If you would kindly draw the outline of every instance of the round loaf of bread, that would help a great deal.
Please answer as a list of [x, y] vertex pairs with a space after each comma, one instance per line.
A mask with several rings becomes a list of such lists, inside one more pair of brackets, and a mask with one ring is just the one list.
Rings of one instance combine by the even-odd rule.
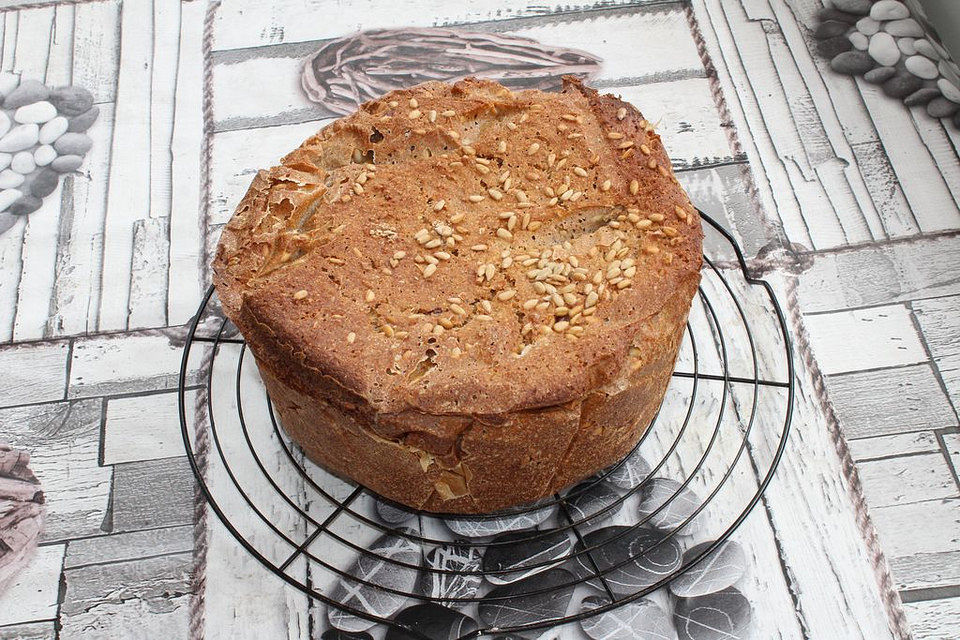
[[631, 105], [567, 79], [562, 92], [511, 91], [493, 82], [470, 79], [451, 85], [433, 82], [388, 94], [322, 129], [270, 170], [260, 171], [221, 236], [214, 263], [214, 281], [224, 311], [243, 333], [286, 431], [315, 462], [396, 502], [424, 510], [459, 513], [489, 512], [548, 496], [616, 462], [633, 448], [659, 408], [674, 366], [690, 305], [700, 280], [702, 233], [699, 217], [672, 172], [670, 161], [652, 125]]

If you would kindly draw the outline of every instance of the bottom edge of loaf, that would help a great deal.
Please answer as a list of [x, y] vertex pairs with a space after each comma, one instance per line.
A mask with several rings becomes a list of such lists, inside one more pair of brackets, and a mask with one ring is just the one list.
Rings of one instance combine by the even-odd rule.
[[[257, 364], [284, 429], [310, 460], [335, 474], [356, 482], [387, 499], [415, 509], [441, 513], [476, 514], [492, 512], [539, 500], [573, 485], [622, 459], [635, 447], [657, 413], [670, 380], [682, 330], [670, 340], [676, 347], [660, 350], [656, 358], [626, 372], [620, 380], [577, 401], [546, 408], [520, 411], [491, 420], [481, 416], [435, 416], [414, 412], [389, 416], [394, 431], [404, 436], [391, 440], [378, 435], [370, 418], [352, 407], [343, 407], [289, 387], [262, 362]], [[417, 436], [425, 421], [436, 423], [438, 430], [458, 435], [441, 449], [434, 440]]]

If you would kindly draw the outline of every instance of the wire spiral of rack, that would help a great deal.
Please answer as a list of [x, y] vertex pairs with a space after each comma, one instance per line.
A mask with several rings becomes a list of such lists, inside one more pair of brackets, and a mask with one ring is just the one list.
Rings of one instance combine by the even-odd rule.
[[[792, 420], [795, 388], [792, 350], [784, 316], [769, 282], [752, 277], [736, 240], [719, 224], [701, 211], [705, 233], [704, 270], [672, 381], [660, 410], [634, 451], [618, 464], [549, 500], [489, 516], [465, 516], [411, 511], [382, 499], [363, 487], [335, 477], [309, 462], [283, 431], [240, 334], [221, 314], [211, 287], [192, 322], [184, 348], [179, 384], [180, 422], [188, 458], [209, 507], [241, 546], [272, 572], [327, 608], [329, 620], [356, 632], [379, 623], [394, 631], [386, 637], [432, 639], [394, 614], [403, 606], [432, 602], [480, 622], [460, 628], [459, 639], [541, 629], [600, 615], [650, 594], [691, 569], [724, 544], [760, 500], [782, 456]], [[543, 547], [547, 539], [561, 542], [561, 553], [506, 566], [482, 561], [523, 544]], [[452, 568], [424, 562], [437, 549], [454, 550], [477, 561]], [[655, 565], [656, 553], [704, 542], [695, 554], [683, 553], [668, 565]], [[438, 594], [424, 587], [430, 578], [475, 588]], [[593, 607], [576, 610], [574, 593], [595, 595]], [[539, 600], [553, 603], [538, 613], [532, 605]], [[654, 486], [668, 493], [651, 503]], [[525, 608], [527, 618], [510, 617], [510, 611]], [[646, 577], [624, 584], [623, 574]], [[610, 548], [631, 550], [611, 558]], [[601, 492], [607, 499], [590, 500]]]

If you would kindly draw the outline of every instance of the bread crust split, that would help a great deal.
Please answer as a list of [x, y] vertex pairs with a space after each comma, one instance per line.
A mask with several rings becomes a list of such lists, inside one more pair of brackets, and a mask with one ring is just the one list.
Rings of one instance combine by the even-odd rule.
[[632, 449], [655, 415], [669, 382], [701, 271], [702, 232], [698, 215], [675, 178], [659, 135], [633, 106], [567, 78], [560, 93], [512, 92], [493, 82], [470, 78], [452, 85], [432, 82], [388, 94], [322, 129], [270, 170], [259, 172], [221, 236], [214, 262], [214, 281], [224, 311], [243, 333], [286, 430], [312, 460], [397, 502], [419, 509], [456, 513], [485, 513], [546, 497], [616, 462]]

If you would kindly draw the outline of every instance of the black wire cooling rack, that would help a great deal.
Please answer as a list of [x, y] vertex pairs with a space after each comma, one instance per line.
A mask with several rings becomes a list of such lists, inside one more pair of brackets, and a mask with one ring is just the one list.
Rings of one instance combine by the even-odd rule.
[[[345, 631], [362, 631], [377, 623], [393, 630], [386, 637], [430, 639], [428, 630], [397, 613], [402, 607], [426, 603], [441, 606], [464, 623], [454, 627], [459, 638], [535, 630], [600, 615], [650, 594], [691, 569], [723, 544], [760, 500], [783, 453], [792, 417], [794, 393], [792, 350], [784, 316], [769, 282], [752, 277], [732, 235], [701, 211], [706, 234], [703, 279], [693, 307], [673, 380], [656, 418], [634, 451], [623, 461], [562, 494], [536, 504], [488, 516], [451, 515], [410, 511], [310, 464], [282, 430], [241, 336], [220, 312], [211, 287], [191, 325], [185, 345], [179, 383], [180, 420], [188, 458], [211, 510], [242, 546], [273, 573], [322, 604], [332, 627]], [[586, 592], [593, 596], [590, 608], [577, 607]], [[460, 558], [460, 563], [429, 562], [441, 556]], [[694, 554], [681, 551], [698, 543]]]

